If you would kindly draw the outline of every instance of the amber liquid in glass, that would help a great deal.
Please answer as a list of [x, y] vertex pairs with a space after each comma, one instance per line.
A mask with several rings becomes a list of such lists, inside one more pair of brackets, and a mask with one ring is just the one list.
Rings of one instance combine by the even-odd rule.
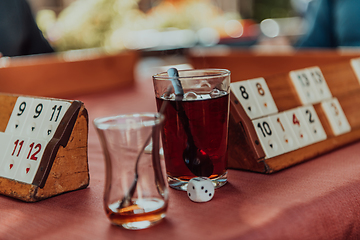
[[167, 100], [160, 98], [156, 98], [157, 106], [159, 110], [165, 101], [169, 101], [164, 112], [165, 118], [162, 136], [167, 174], [171, 177], [187, 181], [195, 176], [187, 167], [183, 158], [183, 153], [187, 145], [187, 136], [183, 128], [176, 104], [181, 104], [189, 120], [189, 126], [195, 143], [198, 148], [203, 150], [210, 158], [214, 166], [213, 174], [209, 177], [212, 179], [219, 177], [226, 172], [227, 164], [227, 141], [229, 101], [229, 94], [227, 92], [221, 96], [214, 98], [181, 101], [177, 103], [173, 100]]
[[106, 213], [112, 223], [121, 226], [125, 224], [129, 224], [139, 222], [147, 222], [151, 225], [159, 221], [165, 217], [167, 206], [163, 200], [154, 198], [148, 199], [132, 199], [132, 205], [119, 209], [120, 202], [113, 203], [106, 207]]

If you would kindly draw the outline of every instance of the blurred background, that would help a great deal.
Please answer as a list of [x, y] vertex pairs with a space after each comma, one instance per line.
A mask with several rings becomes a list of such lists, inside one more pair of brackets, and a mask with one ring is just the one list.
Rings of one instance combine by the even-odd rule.
[[[341, 56], [337, 50], [325, 52], [321, 49], [302, 50], [295, 44], [306, 35], [312, 22], [307, 22], [309, 12], [318, 1], [314, 0], [27, 0], [37, 24], [44, 36], [57, 54], [36, 54], [32, 53], [5, 55], [0, 60], [0, 83], [3, 92], [65, 98], [110, 89], [131, 86], [139, 80], [151, 80], [152, 75], [166, 70], [171, 66], [179, 69], [200, 68], [226, 68], [232, 72], [232, 80], [236, 81], [258, 77], [265, 77], [311, 66], [319, 66], [359, 55], [353, 52], [351, 56]], [[16, 42], [10, 25], [5, 23], [6, 31], [5, 36], [14, 37], [8, 39], [9, 45], [21, 46], [22, 41]], [[18, 24], [20, 38], [27, 29]], [[17, 22], [18, 16], [15, 18], [9, 22]], [[3, 51], [10, 48], [3, 46]], [[29, 42], [37, 43], [38, 39]], [[320, 34], [326, 38], [328, 34]], [[35, 86], [45, 86], [41, 89]], [[62, 83], [60, 88], [58, 82]]]
[[272, 46], [292, 46], [306, 30], [306, 23], [303, 17], [310, 0], [157, 0], [28, 0], [39, 27], [52, 46], [58, 51], [89, 48], [101, 48], [109, 52], [115, 52], [127, 49], [135, 49], [150, 52], [198, 47], [228, 46], [242, 48]]

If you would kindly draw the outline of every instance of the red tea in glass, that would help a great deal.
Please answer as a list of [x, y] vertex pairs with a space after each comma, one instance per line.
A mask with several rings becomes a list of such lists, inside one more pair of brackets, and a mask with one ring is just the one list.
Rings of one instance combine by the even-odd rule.
[[[182, 101], [176, 101], [174, 94], [166, 95], [163, 91], [156, 93], [156, 103], [159, 111], [163, 103], [167, 102], [164, 112], [165, 120], [163, 125], [162, 138], [168, 181], [170, 186], [177, 189], [186, 190], [187, 182], [192, 178], [197, 176], [188, 165], [184, 157], [184, 151], [192, 151], [187, 148], [189, 143], [188, 134], [184, 128], [187, 128], [190, 133], [197, 148], [205, 154], [211, 160], [211, 167], [209, 177], [217, 188], [225, 184], [227, 180], [227, 158], [228, 126], [229, 104], [229, 92], [228, 88], [230, 81], [230, 73], [226, 70], [193, 70], [179, 71], [180, 79], [185, 93]], [[154, 81], [155, 91], [159, 90], [157, 85], [161, 81], [164, 88], [170, 81], [166, 84], [164, 80], [157, 79], [155, 74]]]

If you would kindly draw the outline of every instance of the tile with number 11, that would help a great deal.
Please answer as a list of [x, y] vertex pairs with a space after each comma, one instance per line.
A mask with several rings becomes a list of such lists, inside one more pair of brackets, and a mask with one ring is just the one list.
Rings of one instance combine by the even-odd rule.
[[42, 124], [42, 126], [37, 136], [37, 138], [42, 139], [49, 141], [53, 136], [58, 126], [66, 112], [69, 107], [70, 107], [71, 103], [70, 102], [51, 100], [48, 106], [49, 106], [44, 114], [44, 120]]

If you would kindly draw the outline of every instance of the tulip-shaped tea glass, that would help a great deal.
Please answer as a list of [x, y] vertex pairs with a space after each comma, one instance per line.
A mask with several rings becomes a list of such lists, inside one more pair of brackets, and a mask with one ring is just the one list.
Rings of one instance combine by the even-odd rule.
[[[102, 146], [105, 157], [106, 169], [106, 178], [104, 194], [104, 205], [107, 216], [113, 224], [121, 226], [127, 229], [143, 229], [151, 226], [155, 224], [165, 217], [168, 204], [168, 186], [163, 172], [164, 164], [161, 164], [159, 154], [159, 140], [160, 130], [164, 119], [163, 115], [155, 113], [144, 113], [142, 114], [122, 115], [95, 119], [94, 121]], [[153, 145], [152, 153], [144, 152], [144, 148], [149, 142], [152, 137]]]
[[[162, 139], [168, 180], [170, 187], [181, 190], [186, 190], [187, 184], [190, 179], [197, 176], [209, 177], [216, 188], [223, 186], [227, 181], [227, 152], [230, 81], [230, 71], [223, 69], [199, 69], [176, 71], [176, 69], [169, 69], [169, 71], [157, 74], [153, 76], [153, 80], [158, 110], [165, 102], [168, 102], [164, 111], [165, 118], [164, 127], [162, 133]], [[169, 84], [174, 86], [175, 91], [169, 94], [168, 89]]]

